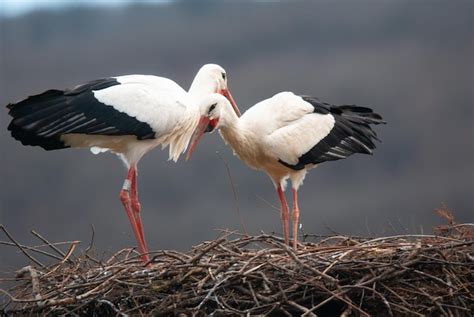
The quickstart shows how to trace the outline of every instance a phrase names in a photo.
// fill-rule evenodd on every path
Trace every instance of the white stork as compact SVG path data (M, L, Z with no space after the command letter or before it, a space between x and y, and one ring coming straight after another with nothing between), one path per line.
M288 206L283 192L288 178L291 180L293 201L292 217L293 237L293 248L297 248L297 234L299 215L297 192L308 170L323 162L343 159L355 153L371 154L375 147L374 140L378 140L375 132L371 129L370 124L385 123L380 115L376 114L369 108L352 105L336 106L321 102L316 98L296 95L290 92L282 92L251 107L239 118L233 111L228 101L217 94L207 95L200 106L201 114L199 124L194 133L186 159L190 157L203 133L218 129L225 142L231 145L236 155L250 167L267 173L275 186L281 205L281 216L285 242L289 244Z
M223 68L214 64L206 64L197 72L188 93L171 79L148 75L128 75L95 80L71 89L63 90L49 90L37 95L31 96L17 103L7 105L10 114L13 118L8 128L13 137L25 145L39 146L46 150L54 150L72 147L79 148L90 148L94 154L107 151L113 152L122 158L129 170L123 185L120 196L133 230L143 261L148 262L148 251L140 216L140 205L137 193L137 164L143 155L158 145L169 146L169 159L176 161L181 153L185 151L199 119L199 101L208 94L219 93L227 98L235 110L236 117L241 115L228 89L226 74Z

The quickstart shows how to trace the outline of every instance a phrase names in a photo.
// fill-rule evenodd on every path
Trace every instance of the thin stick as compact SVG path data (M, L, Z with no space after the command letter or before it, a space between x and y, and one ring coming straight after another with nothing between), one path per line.
M52 244L46 239L38 233L33 230L31 230L31 233L34 235L49 246L49 247L60 255L64 258L65 256L65 254L58 248Z
M62 258L54 254L49 253L49 252L37 249L36 248L24 245L20 245L26 250L29 250L40 254L45 255L58 260L62 260ZM0 241L0 245L14 246L18 246L15 243L6 241Z
M94 227L91 223L91 240L88 246L85 251L87 253L92 249L94 241L95 236L95 232Z
M216 153L223 162L226 168L226 169L229 179L233 193L236 210L243 230L246 236L247 234L248 236L248 232L241 214L240 209L237 193L234 184L229 165L228 164L218 151L216 151Z
M45 265L44 265L39 261L32 256L27 252L26 252L25 248L22 247L10 234L3 225L0 224L0 228L6 235L20 250L23 254L24 254L32 261L43 268L45 268Z

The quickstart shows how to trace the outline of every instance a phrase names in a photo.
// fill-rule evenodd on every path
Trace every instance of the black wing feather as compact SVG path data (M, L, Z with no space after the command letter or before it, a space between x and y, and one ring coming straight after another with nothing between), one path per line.
M29 97L17 103L7 105L10 114L13 118L8 127L13 137L26 145L38 145L47 150L59 149L69 147L61 141L61 135L73 133L99 135L134 135L140 140L154 138L155 133L148 124L117 110L112 106L101 103L94 96L93 91L102 89L121 84L114 78L106 78L92 81L69 90L48 90L40 94Z
M376 133L369 125L376 124L386 123L380 115L374 112L370 108L352 105L347 105L337 106L321 102L317 98L302 96L303 100L310 103L314 108L314 113L327 114L331 114L335 120L334 126L330 133L306 153L300 157L297 164L293 165L280 160L280 163L294 170L301 170L308 164L316 164L328 161L343 159L355 153L372 154L372 150L376 147L374 140L378 140Z

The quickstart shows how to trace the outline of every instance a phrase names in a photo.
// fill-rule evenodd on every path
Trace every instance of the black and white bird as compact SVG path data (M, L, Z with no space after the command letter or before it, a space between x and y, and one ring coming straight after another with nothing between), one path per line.
M37 95L31 96L19 102L8 105L9 113L13 118L8 128L12 136L24 145L39 146L48 151L67 148L89 148L94 154L109 151L118 155L125 163L129 171L119 194L127 214L144 261L148 261L148 250L144 235L137 192L137 164L144 154L159 145L163 147L169 146L169 158L175 161L186 149L199 120L199 108L200 100L207 95L215 93L225 96L232 106L237 117L241 115L227 87L226 73L222 67L214 64L205 64L197 73L188 92L170 79L149 75L128 75L95 80L71 89L61 90L49 90Z
M200 106L201 116L199 124L194 133L186 159L190 157L199 140L204 133L219 129L221 136L233 149L235 154L250 167L267 173L275 186L281 205L281 216L285 241L289 245L289 212L284 193L287 178L291 179L293 202L292 214L293 234L293 248L297 248L297 235L299 216L297 192L308 170L323 162L343 159L355 153L371 154L375 147L374 140L379 140L370 125L385 123L380 115L375 113L369 108L350 105L336 106L321 102L316 98L296 95L290 92L282 92L251 107L239 118L232 110L231 106L226 99L214 94L206 97Z

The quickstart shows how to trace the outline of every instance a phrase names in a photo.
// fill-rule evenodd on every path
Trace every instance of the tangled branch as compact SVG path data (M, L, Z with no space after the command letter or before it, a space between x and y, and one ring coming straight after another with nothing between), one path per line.
M372 315L405 316L439 315L460 316L472 315L474 307L474 260L473 235L466 235L467 229L462 228L463 236L408 235L370 239L335 236L303 243L296 252L284 244L280 238L271 235L241 236L227 232L214 241L205 242L184 253L172 250L151 252L151 266L145 267L134 249L122 249L106 260L100 261L90 256L90 246L84 254L73 254L77 241L70 242L65 253L41 236L47 247L55 252L49 259L54 263L46 266L28 253L37 248L24 246L15 241L9 244L26 252L32 264L18 271L15 286L8 290L1 290L4 300L0 308L2 313L26 313L55 315L68 314L132 315L137 314L203 316L213 313L221 315L252 314L266 314L316 316L368 316Z

